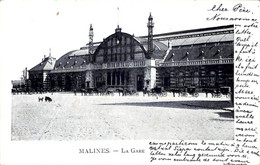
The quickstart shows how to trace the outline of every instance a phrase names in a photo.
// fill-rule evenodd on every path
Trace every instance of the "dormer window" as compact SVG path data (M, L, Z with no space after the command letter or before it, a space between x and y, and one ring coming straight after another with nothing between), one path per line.
M189 52L186 52L184 56L181 58L184 59L189 55Z
M214 55L215 56L219 54L220 53L220 49L218 49Z

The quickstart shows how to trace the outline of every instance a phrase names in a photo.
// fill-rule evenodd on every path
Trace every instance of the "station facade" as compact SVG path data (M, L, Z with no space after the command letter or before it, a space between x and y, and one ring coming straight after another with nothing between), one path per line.
M29 77L30 87L32 91L79 91L83 89L92 88L105 89L110 88L119 89L126 89L135 91L150 90L156 87L160 87L168 91L175 89L185 90L185 88L194 87L199 91L210 88L215 89L225 86L233 88L234 82L234 26L232 25L223 26L189 30L159 34L153 34L154 23L153 18L150 13L147 25L148 31L148 35L139 37L123 32L119 26L114 30L116 31L101 42L93 42L94 35L92 25L89 30L89 43L78 50L71 51L57 59L50 55L46 57L37 65L29 70Z

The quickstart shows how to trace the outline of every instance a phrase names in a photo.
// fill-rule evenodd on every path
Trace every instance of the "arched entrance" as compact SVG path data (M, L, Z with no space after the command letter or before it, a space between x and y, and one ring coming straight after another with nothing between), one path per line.
M56 90L61 91L62 89L62 77L60 76L59 75L57 79L58 89Z
M51 91L54 91L55 89L55 80L53 79L51 79L50 83Z
M71 77L67 75L65 78L65 91L71 91Z
M144 76L142 75L137 75L137 91L142 91L144 87Z

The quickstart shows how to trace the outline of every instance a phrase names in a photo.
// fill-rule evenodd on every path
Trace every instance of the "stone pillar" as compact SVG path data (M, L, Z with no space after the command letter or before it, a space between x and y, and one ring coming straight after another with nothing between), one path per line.
M121 78L121 74L122 74L120 70L119 73L119 83L120 87L122 84L121 80L122 82Z
M49 72L45 71L43 73L43 90L46 91L48 87L48 78L47 80L48 73Z
M89 82L89 87L92 88L94 87L93 80L93 75L91 70L87 70L89 71L86 71L85 77L85 81L86 85L85 85L87 88L87 82Z
M150 90L156 86L156 73L155 60L151 59L147 60L145 62L146 69L145 67L144 74L144 88L147 88L147 90Z
M110 72L110 78L111 76L110 81L110 87L112 85L113 79L113 72Z
M64 72L62 75L62 90L61 88L62 92L65 88L65 80L66 74Z
M118 85L117 82L117 78L118 72L115 72L115 86Z
M102 77L102 81L106 83L104 84L102 85L105 85L106 88L107 86L107 72L103 72Z

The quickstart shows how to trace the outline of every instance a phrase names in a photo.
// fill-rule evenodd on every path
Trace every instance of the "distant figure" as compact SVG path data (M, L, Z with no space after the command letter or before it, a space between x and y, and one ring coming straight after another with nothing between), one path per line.
M45 101L48 102L52 102L52 99L50 97L46 96L45 97Z
M74 94L76 97L76 92L77 92L75 88L74 90Z
M146 93L147 95L147 87L145 87L143 91L143 95L144 97Z
M175 97L175 90L172 90L173 97Z
M38 101L41 102L42 101L43 102L44 97L38 97Z

